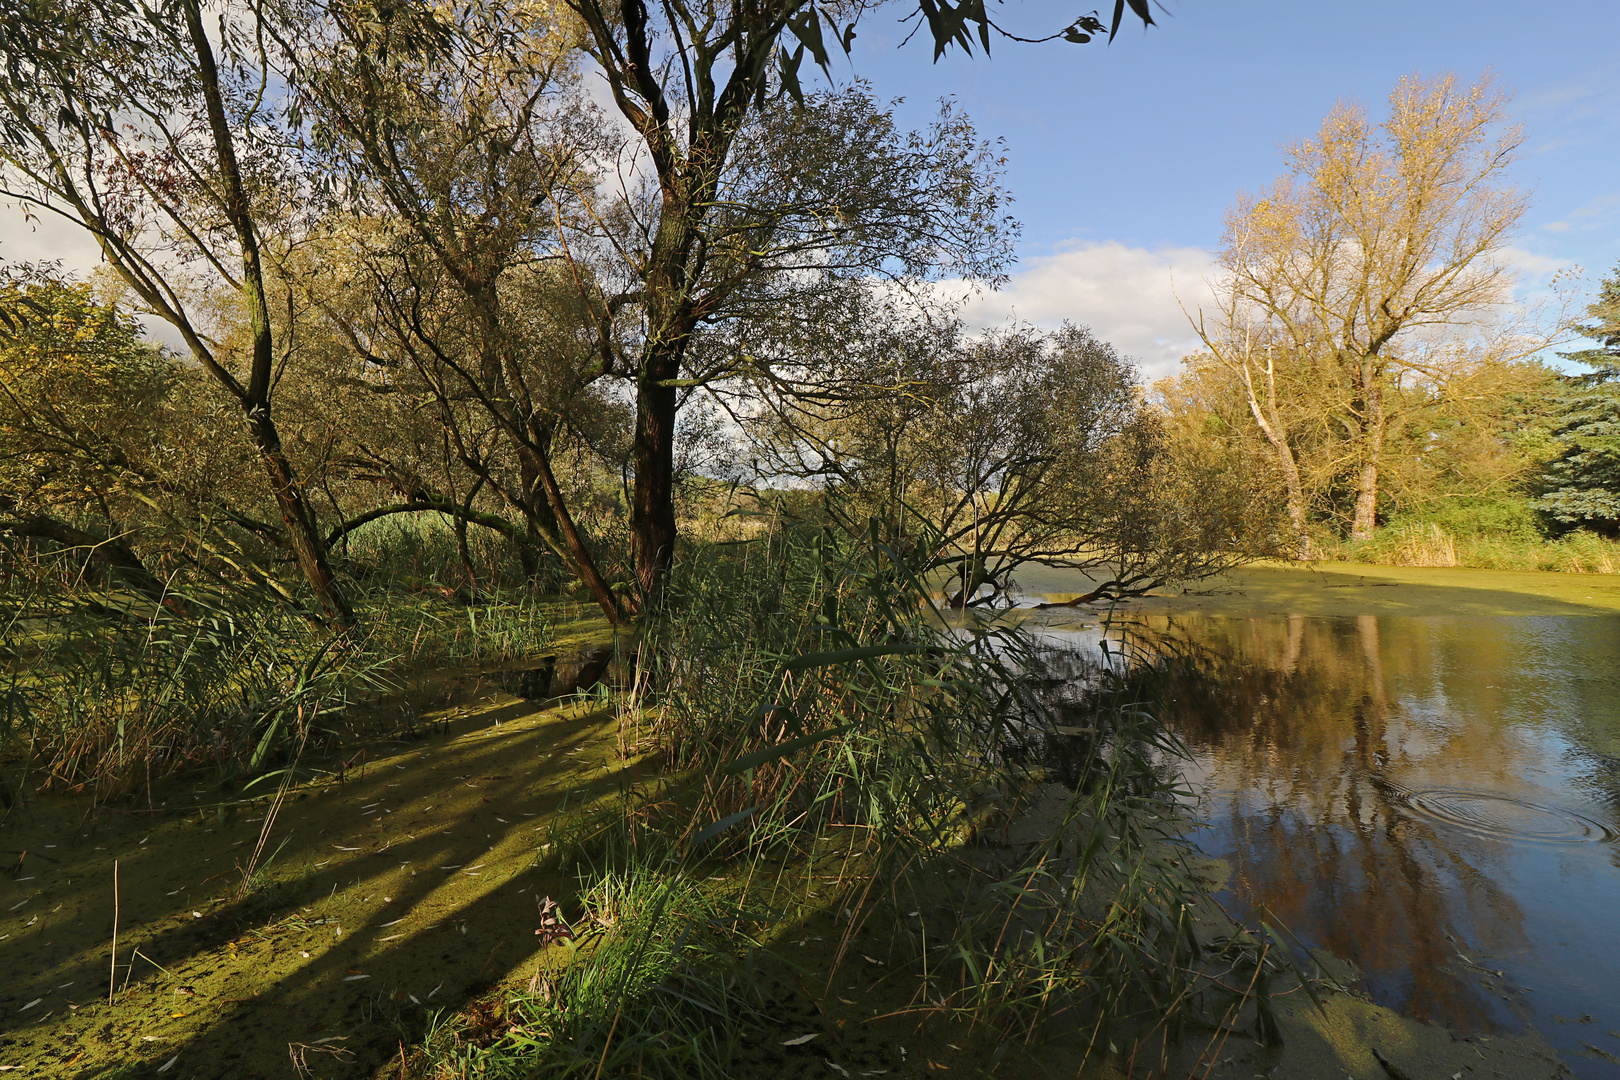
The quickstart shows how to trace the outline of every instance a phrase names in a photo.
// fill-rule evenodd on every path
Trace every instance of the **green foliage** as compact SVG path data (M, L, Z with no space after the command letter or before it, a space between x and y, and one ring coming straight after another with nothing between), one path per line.
M306 771L323 752L359 735L411 723L412 708L371 708L427 666L504 663L532 657L549 646L560 607L525 588L487 588L474 603L456 599L449 589L424 587L399 544L385 544L369 554L392 557L358 598L368 617L364 630L334 637L273 592L169 585L158 599L131 590L110 590L59 572L52 562L4 551L10 575L0 596L0 761L41 772L40 786L90 787L101 797L125 793L187 768L211 768L224 782L253 784L310 747Z
M1436 502L1390 518L1387 527L1393 529L1416 524L1422 525L1437 524L1460 541L1482 539L1518 544L1533 544L1545 541L1546 534L1530 500L1520 496L1461 498Z
M725 1078L741 1029L757 1016L746 979L739 980L738 952L751 944L735 931L738 915L670 867L642 862L629 872L595 871L583 883L583 906L552 956L542 960L529 991L512 997L498 1035L481 1039L463 1023L441 1023L427 1038L427 1051L436 1061L439 1075L476 1076L490 1080L583 1076L632 1076L673 1080Z
M671 609L646 632L640 700L632 700L626 732L691 780L674 824L681 846L712 859L805 859L831 835L864 849L843 894L856 900L852 922L887 928L895 952L911 960L910 974L965 1014L1027 1032L1063 1014L1101 1027L1107 1038L1131 1039L1157 1024L1179 1026L1201 991L1188 912L1197 892L1180 865L1174 767L1180 750L1146 711L1112 692L1062 694L1049 687L1100 685L1102 672L1065 670L1017 625L992 619L951 620L876 526L853 530L834 517L822 527L790 523L758 541L691 559L672 578ZM1005 847L1000 839L1036 810L1047 816L1027 842Z
M324 743L348 731L346 709L355 697L388 688L381 661L356 644L315 631L301 615L272 600L253 601L227 595L173 597L170 605L135 604L127 597L103 594L102 599L42 589L4 597L0 635L0 756L43 769L45 784L91 788L104 797L121 793L189 766L212 765L228 782L246 781L292 759L306 742Z
M1620 545L1589 530L1569 530L1558 536L1548 536L1547 519L1530 496L1496 496L1435 501L1395 515L1368 539L1323 546L1321 557L1385 565L1456 566L1484 569L1553 571L1579 573L1613 573L1620 567Z
M170 358L142 337L140 326L127 314L95 300L88 285L69 284L46 276L0 282L0 307L25 307L30 314L14 329L0 334L0 492L15 506L36 506L51 512L93 510L142 482L143 460L153 452L176 373Z
M1588 309L1589 320L1582 332L1599 343L1599 347L1561 355L1593 369L1587 373L1566 378L1566 387L1556 404L1557 421L1551 433L1564 444L1564 450L1549 464L1542 478L1543 491L1536 505L1559 529L1586 528L1611 537L1620 536L1620 267L1602 284L1598 298Z

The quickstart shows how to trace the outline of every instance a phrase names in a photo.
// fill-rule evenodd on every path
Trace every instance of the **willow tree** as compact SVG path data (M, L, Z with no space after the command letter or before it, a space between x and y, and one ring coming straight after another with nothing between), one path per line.
M1142 395L1134 365L1083 327L1068 325L1051 332L1013 326L973 337L947 313L907 314L869 288L845 297L846 323L820 321L799 340L776 344L784 357L819 349L822 355L813 385L761 384L755 398L763 404L746 424L767 475L794 476L824 489L846 518L877 523L885 542L907 553L910 565L947 583L952 607L1002 601L1020 569L1032 565L1085 571L1099 583L1089 600L1135 596L1171 581L1205 577L1256 551L1255 530L1265 522L1228 478L1183 454L1168 436L1161 414Z
M215 21L205 16L200 0L153 5L140 0L70 0L58 3L0 0L0 192L35 214L64 219L90 233L104 259L149 311L174 327L193 360L236 405L281 515L288 543L319 606L340 627L353 619L349 606L333 579L323 540L296 469L284 448L273 410L278 367L287 361L289 342L276 340L266 282L263 223L295 216L301 184L285 171L283 130L267 93L272 77L253 10L224 7ZM249 328L241 356L224 347L209 305L221 293L234 296Z
M772 302L762 281L838 272L917 274L937 269L994 279L1011 253L1000 245L1001 216L968 170L919 145L912 168L879 174L838 168L859 162L862 141L894 130L881 111L857 105L871 116L868 128L841 127L837 140L819 139L822 158L801 171L760 162L739 177L739 152L775 131L759 123L785 98L801 99L800 72L805 56L828 71L833 47L848 50L867 6L787 0L761 5L705 0L565 0L585 26L584 47L632 137L624 159L645 165L651 183L621 200L635 244L625 248L617 236L603 235L600 242L617 250L626 287L613 290L639 315L632 335L617 337L607 309L598 312L603 348L634 393L632 528L640 589L655 596L673 557L678 532L673 499L679 406L693 383L715 377L716 368L696 372L688 365L693 342L707 326L733 319L750 303ZM923 0L909 15L925 28L937 58L953 47L988 49L1001 30L980 0ZM1106 27L1092 14L1049 35L1081 44ZM1150 24L1147 0L1115 0L1111 32L1117 29L1127 7ZM885 180L895 181L902 204L879 197ZM800 117L799 136L820 136L813 118ZM939 132L948 143L961 130ZM926 209L913 196L933 197Z
M1289 485L1289 511L1302 555L1307 550L1301 489L1283 414L1303 407L1342 431L1346 480L1354 492L1351 534L1363 538L1374 528L1391 425L1402 416L1402 403L1444 396L1447 384L1480 368L1526 356L1547 344L1548 334L1510 316L1514 277L1504 252L1526 209L1526 198L1507 178L1523 135L1505 124L1507 98L1488 77L1467 88L1447 74L1434 79L1402 78L1391 95L1387 119L1375 125L1361 105L1341 102L1326 118L1317 135L1289 148L1288 174L1254 196L1241 195L1227 215L1215 309L1193 318L1207 349L1242 385L1254 421L1271 445ZM1288 398L1297 390L1315 399Z
M71 553L85 569L96 568L151 596L162 597L163 585L137 554L132 510L158 482L153 460L161 456L177 373L171 356L143 339L135 319L94 299L88 286L63 283L48 276L16 273L0 280L0 310L14 313L12 320L0 319L0 531Z
M805 53L826 70L828 39L849 47L858 11L796 0L764 8L685 0L651 6L636 0L574 0L524 7L486 1L443 8L318 2L304 23L330 32L290 34L285 45L315 143L345 175L344 197L375 196L362 210L401 221L415 252L395 261L414 268L405 296L422 296L427 261L436 260L444 285L459 294L486 353L453 376L507 418L501 422L548 492L546 443L566 421L567 400L608 386L634 403L629 500L636 580L630 596L612 597L562 500L552 497L546 511L566 558L612 617L656 595L676 544L675 491L682 408L700 388L745 374L755 365L740 326L846 278L876 275L916 279L939 271L997 281L1011 260L1012 226L998 182L1001 155L953 109L925 132L905 132L863 84L807 95L799 80ZM509 315L502 285L541 261L561 266L577 292L595 354L545 393L535 375L548 367ZM987 48L997 29L980 5L930 2L918 9L942 54L949 46ZM603 114L571 88L572 65L581 58L591 77L605 79L613 106ZM1090 15L1051 35L1081 42L1104 27ZM735 348L725 357L693 345L716 329ZM442 363L448 352L427 344L419 320L407 334ZM1146 0L1118 0L1114 27L1129 6L1148 22Z
M620 620L623 609L570 505L552 458L559 443L601 410L602 364L591 348L590 311L561 265L556 224L579 213L571 190L596 183L592 163L601 143L577 86L577 27L565 8L524 8L474 0L443 9L374 11L364 6L324 4L302 22L275 28L290 77L305 100L307 170L330 177L319 239L283 267L372 368L389 374L390 390L412 385L439 419L450 456L524 520L529 537L548 548L586 588L611 621ZM501 459L516 459L517 475L507 476ZM463 523L471 507L452 515Z

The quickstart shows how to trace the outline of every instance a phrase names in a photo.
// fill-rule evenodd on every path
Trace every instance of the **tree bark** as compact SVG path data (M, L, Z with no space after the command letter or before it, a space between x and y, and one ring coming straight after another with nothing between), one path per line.
M656 362L650 357L638 387L637 414L633 446L635 472L631 520L637 580L645 604L655 604L672 561L678 532L673 503L674 454L674 433L676 418L676 389L657 385L659 378L674 378L675 374L664 375L679 362L661 359Z
M677 389L669 383L679 377L682 358L695 324L691 303L689 266L699 205L683 196L683 188L693 183L690 172L665 179L660 224L646 280L649 341L643 352L637 378L637 413L632 448L635 475L631 512L631 526L637 579L644 608L656 605L673 558L678 533L673 502ZM703 184L704 190L712 192L713 184Z
M164 583L148 570L138 557L117 537L99 537L44 514L35 514L9 521L0 521L0 530L18 536L48 540L65 548L82 552L85 564L97 566L149 598L160 601L165 599Z
M535 453L535 460L539 482L577 575L612 624L619 625L624 617L617 600L585 544L569 511L548 459L543 453Z
M301 571L326 616L341 630L353 625L353 613L335 582L327 557L327 549L291 464L284 453L277 430L267 407L249 412L249 432L264 465L293 550Z
M1294 558L1299 561L1307 561L1314 557L1308 530L1302 483L1297 463L1291 448L1281 438L1270 438L1278 457L1279 465L1284 473L1286 505L1289 518L1295 534L1295 547Z
M257 237L223 101L213 50L202 21L199 0L187 0L183 7L187 31L197 58L199 78L220 176L223 211L237 237L243 264L242 289L247 306L252 334L252 362L247 387L229 385L246 414L249 433L265 467L298 563L324 614L342 630L354 624L352 611L333 579L323 539L294 470L286 456L271 412L270 397L274 359L273 339Z
M1369 539L1375 527L1378 489L1386 425L1383 404L1382 374L1371 360L1363 360L1360 375L1362 395L1362 461L1357 476L1357 490L1352 528L1352 539Z
M1295 560L1308 562L1313 556L1308 530L1302 483L1296 458L1286 439L1278 412L1274 364L1268 351L1265 373L1268 400L1264 408L1259 401L1246 357L1241 362L1241 370L1248 404L1260 430L1275 452L1285 483L1286 507L1295 536Z

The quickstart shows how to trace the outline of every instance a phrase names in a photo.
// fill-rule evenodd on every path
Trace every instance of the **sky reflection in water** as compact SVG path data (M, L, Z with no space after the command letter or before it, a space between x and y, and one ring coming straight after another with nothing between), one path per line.
M1198 844L1235 867L1227 903L1237 912L1262 904L1307 944L1324 947L1360 966L1374 1000L1412 1015L1468 1031L1517 1030L1527 1021L1543 1032L1579 1076L1620 1077L1620 795L1620 620L1606 617L1284 617L1146 616L1133 619L1128 636L1166 657L1154 694L1193 754L1188 778L1204 795Z

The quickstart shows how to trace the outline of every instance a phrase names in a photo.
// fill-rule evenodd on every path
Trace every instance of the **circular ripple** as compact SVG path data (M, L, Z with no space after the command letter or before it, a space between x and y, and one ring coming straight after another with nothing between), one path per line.
M1602 824L1570 811L1501 795L1454 789L1431 789L1404 793L1405 802L1419 814L1446 824L1490 837L1552 843L1576 843L1617 839L1616 833Z

